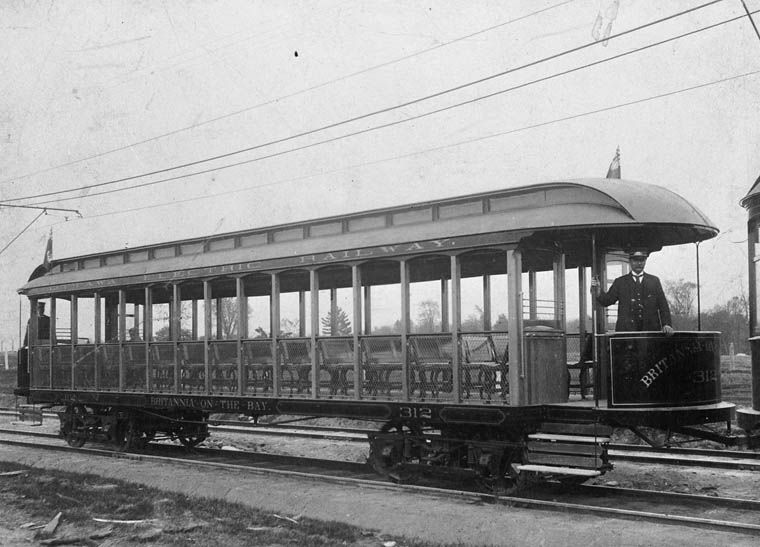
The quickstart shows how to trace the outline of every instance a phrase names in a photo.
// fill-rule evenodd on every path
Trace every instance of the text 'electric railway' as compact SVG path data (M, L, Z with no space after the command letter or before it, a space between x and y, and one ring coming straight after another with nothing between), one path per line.
M605 287L614 272L627 272L627 250L698 242L716 236L717 228L688 202L662 187L620 180L590 179L548 183L190 240L59 260L47 271L39 268L20 292L30 298L29 368L20 367L19 390L35 403L64 406L62 432L73 446L103 434L125 447L138 446L163 433L193 445L206 437L209 413L232 412L255 416L279 414L357 418L378 421L378 433L370 439L373 464L384 471L436 466L464 469L491 480L508 481L524 471L584 479L609 469L606 446L610 427L629 427L644 437L642 425L698 434L700 424L730 421L734 406L721 401L718 333L680 332L668 337L658 332L610 332L608 316L590 300L589 279L597 276Z

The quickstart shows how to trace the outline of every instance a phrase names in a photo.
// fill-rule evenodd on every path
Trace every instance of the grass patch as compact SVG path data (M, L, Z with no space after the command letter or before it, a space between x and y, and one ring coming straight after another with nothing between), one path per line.
M0 475L0 504L7 508L13 508L13 516L6 516L3 524L10 528L26 527L29 540L37 534L28 523L47 524L58 512L62 512L61 523L55 533L55 538L82 538L82 544L92 543L91 537L106 533L110 540L165 545L266 545L331 546L338 545L377 546L394 540L397 547L426 547L438 544L385 536L340 522L322 521L290 515L276 515L243 505L209 498L198 498L165 492L153 488L120 481L106 480L98 476L32 468L9 462L0 462L0 474L17 471L22 474ZM121 521L144 521L137 524L121 524L114 522L97 522L94 518Z

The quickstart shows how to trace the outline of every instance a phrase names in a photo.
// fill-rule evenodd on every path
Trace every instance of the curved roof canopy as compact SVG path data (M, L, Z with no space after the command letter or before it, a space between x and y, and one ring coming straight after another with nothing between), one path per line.
M743 207L747 207L750 201L754 198L760 196L760 178L759 176L749 191L741 201L740 203Z
M715 236L719 231L706 216L679 195L660 186L618 179L584 179L552 182L313 220L227 234L57 260L45 275L31 279L19 292L39 295L46 290L81 290L98 285L99 280L123 279L126 284L169 280L168 272L187 272L179 278L221 275L297 267L308 262L303 257L330 256L337 262L364 256L362 250L401 248L396 254L403 254L403 244L457 238L469 246L508 245L525 245L534 239L549 240L565 245L567 253L572 254L573 242L588 241L593 233L604 247L622 249L641 245L656 250L664 246L701 241Z

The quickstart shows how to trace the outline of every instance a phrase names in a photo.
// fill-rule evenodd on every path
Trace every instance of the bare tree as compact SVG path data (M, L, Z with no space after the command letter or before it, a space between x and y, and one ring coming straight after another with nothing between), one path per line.
M684 280L681 278L676 281L665 281L665 291L667 296L672 318L673 326L678 329L683 330L690 330L695 328L697 323L694 311L694 303L696 296L697 285L692 282Z
M222 335L224 339L228 339L236 337L239 320L239 316L237 302L236 298L220 298L220 312L218 316L218 320L221 324Z
M388 335L399 334L402 332L401 323L398 319L391 325L384 325L377 327L373 326L372 330L372 334L377 335Z
M441 316L439 303L433 300L425 300L419 303L418 310L416 332L423 333L432 333L440 331L441 323Z
M685 317L691 316L693 312L693 307L696 296L696 291L697 287L695 283L680 278L676 281L665 281L665 291L668 296L671 313Z
M477 332L484 329L484 314L483 309L479 306L475 306L475 311L467 316L461 323L461 330L464 332Z
M743 295L731 297L725 304L715 306L703 314L702 329L721 332L720 338L722 347L722 353L725 354L729 352L732 343L736 352L749 352L749 345L747 339L749 304L747 296Z
M508 318L504 313L500 313L495 321L492 326L492 331L508 331Z

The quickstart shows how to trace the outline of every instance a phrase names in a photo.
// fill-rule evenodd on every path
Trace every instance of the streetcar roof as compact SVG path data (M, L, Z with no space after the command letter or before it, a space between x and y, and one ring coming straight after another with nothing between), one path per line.
M760 195L760 176L758 178L748 192L740 202L743 207L747 207L750 200L754 197Z
M715 236L719 231L704 214L679 195L661 186L619 179L580 179L551 182L316 219L230 233L55 260L47 273L38 268L19 293L40 294L47 289L58 290L63 285L77 291L90 284L97 286L99 280L126 278L132 283L160 281L155 275L192 270L199 277L221 275L213 267L262 261L262 269L286 269L298 267L294 258L387 246L398 246L445 239L483 236L483 241L470 246L517 246L525 237L547 234L556 239L575 238L595 232L604 235L605 244L623 246L632 242L656 250L663 246L701 241Z

